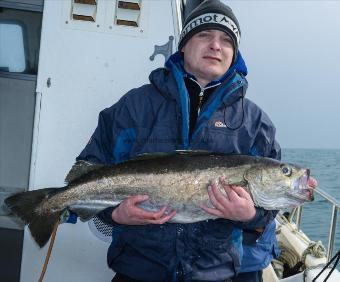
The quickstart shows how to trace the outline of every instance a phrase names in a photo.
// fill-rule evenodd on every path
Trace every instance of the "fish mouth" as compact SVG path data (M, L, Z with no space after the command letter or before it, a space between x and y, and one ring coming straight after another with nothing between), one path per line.
M308 185L310 177L310 170L308 169L306 169L302 175L294 181L293 186L294 189L292 194L297 198L306 201L313 201L314 199L314 191L313 193L314 188L313 188Z

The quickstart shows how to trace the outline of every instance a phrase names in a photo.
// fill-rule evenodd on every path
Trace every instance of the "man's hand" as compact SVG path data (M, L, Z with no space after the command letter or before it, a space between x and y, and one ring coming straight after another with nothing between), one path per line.
M231 220L245 222L250 220L255 217L256 211L254 204L250 196L242 187L234 185L230 185L225 182L223 178L219 178L219 183L227 194L222 193L218 187L218 185L216 182L212 182L208 187L208 192L210 200L214 208L209 207L206 205L201 206L203 210L210 214L214 215L220 218L223 218Z
M176 213L176 211L172 211L170 214L166 213L167 207L163 207L162 209L157 212L149 212L142 209L136 205L149 199L147 195L138 195L136 196L132 196L124 200L117 208L113 210L112 215L112 219L116 222L120 224L131 225L135 225L158 224L162 224L170 220Z

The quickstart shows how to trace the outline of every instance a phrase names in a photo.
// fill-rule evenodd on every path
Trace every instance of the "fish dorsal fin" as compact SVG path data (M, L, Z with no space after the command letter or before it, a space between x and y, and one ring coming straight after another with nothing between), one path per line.
M213 152L208 150L175 150L176 154L183 155L208 155L217 154Z
M175 154L174 152L154 152L150 153L145 153L139 154L135 157L127 161L135 161L146 160L159 158L163 158L169 156L171 156Z
M68 173L65 179L66 184L70 184L74 182L80 178L82 176L90 172L99 169L106 165L101 164L97 164L82 160L81 160L79 161L78 161L73 165L71 169Z
M210 151L202 150L174 150L176 151L166 152L159 152L143 153L136 156L135 158L131 159L132 161L139 160L145 160L158 158L162 158L175 155L190 155L188 156L195 155L209 155L214 154Z

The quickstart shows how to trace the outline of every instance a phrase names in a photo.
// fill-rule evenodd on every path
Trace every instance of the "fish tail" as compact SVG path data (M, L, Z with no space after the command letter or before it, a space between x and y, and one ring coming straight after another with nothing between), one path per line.
M58 222L63 210L54 212L46 213L42 213L39 208L43 201L58 193L64 189L56 188L46 188L42 189L17 193L5 199L5 203L13 213L23 220L29 228L33 238L40 247L42 247L47 243L51 236L54 227Z

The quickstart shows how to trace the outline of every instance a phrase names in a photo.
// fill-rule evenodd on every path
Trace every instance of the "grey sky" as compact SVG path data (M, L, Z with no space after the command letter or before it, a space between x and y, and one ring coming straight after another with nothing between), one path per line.
M247 96L264 109L269 115L277 127L277 138L283 148L340 148L340 1L225 1L233 10L240 22L242 34L240 49L248 67L248 77L249 85Z

